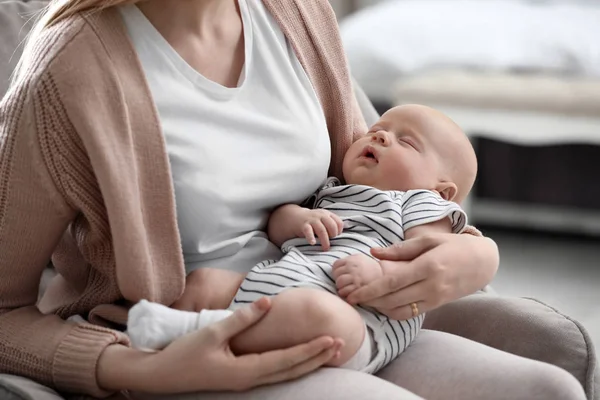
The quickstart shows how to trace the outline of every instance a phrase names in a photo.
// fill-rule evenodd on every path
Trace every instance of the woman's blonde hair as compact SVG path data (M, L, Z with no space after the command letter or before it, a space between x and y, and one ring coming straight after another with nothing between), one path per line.
M27 63L33 50L33 45L38 37L45 29L54 25L70 17L79 13L92 14L111 7L131 3L136 3L141 0L51 0L47 6L42 9L37 18L37 20L28 37L21 57L13 75L13 83L17 81L27 67Z

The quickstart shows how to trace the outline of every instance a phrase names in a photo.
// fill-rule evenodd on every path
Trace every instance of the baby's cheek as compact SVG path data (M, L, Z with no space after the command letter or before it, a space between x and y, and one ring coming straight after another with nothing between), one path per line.
M411 173L417 166L415 165L411 165L410 160L406 157L402 155L397 155L385 166L386 172L395 174L399 176L403 175L404 176Z
M415 182L419 180L420 171L420 166L416 165L410 165L410 162L406 159L396 159L393 163L389 163L382 171L384 180L392 180L391 184L395 190L407 190L413 188Z

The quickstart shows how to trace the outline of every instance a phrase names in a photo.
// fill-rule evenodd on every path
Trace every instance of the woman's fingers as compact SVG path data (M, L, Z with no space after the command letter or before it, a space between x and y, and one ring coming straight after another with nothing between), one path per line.
M411 261L440 244L440 238L433 236L424 236L407 240L406 241L394 244L388 247L376 248L371 248L371 254L375 257L381 260L396 261Z
M275 351L262 354L260 362L261 375L258 379L259 385L275 383L298 378L311 372L338 356L343 343L340 339L334 340L327 337L315 339L311 342L288 349Z
M332 349L329 349L310 359L289 369L266 376L259 380L260 385L270 384L292 380L303 376L321 367L330 360L334 358L336 351Z
M350 295L347 299L350 304L359 304L366 303L395 292L414 284L426 278L423 268L419 268L417 264L413 262L406 265L402 268L392 268L395 266L391 266L385 270L394 270L393 274L383 276L360 288ZM390 261L381 261L382 265L385 263L394 263Z
M256 355L256 359L249 359L254 355L242 356L237 359L244 361L256 362L258 364L251 367L258 372L259 378L284 372L318 356L322 356L325 353L329 353L329 357L325 362L334 357L339 350L342 343L338 340L329 337L320 337L309 342L285 349L271 351Z
M378 309L378 311L385 315L392 320L396 320L401 321L410 319L414 317L413 313L412 304L407 304L405 305L399 306L392 309ZM418 315L423 314L432 309L426 301L421 301L417 302L413 302L417 305Z
M269 298L264 297L256 301L249 306L238 309L229 317L205 329L211 329L215 332L217 340L225 342L247 329L259 321L267 312L271 306L271 302Z
M377 309L378 310L393 310L399 307L403 307L414 302L421 302L428 298L429 294L427 289L427 285L425 281L422 281L402 289L371 300L360 303Z

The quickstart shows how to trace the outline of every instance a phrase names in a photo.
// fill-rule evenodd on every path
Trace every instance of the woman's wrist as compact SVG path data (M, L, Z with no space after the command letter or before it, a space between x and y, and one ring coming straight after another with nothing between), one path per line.
M140 391L144 389L143 385L151 380L151 365L153 354L144 352L121 345L115 344L107 347L102 353L98 361L97 372L98 385L103 389L109 391L116 391L129 390Z
M458 292L450 301L472 294L486 287L493 279L498 269L499 263L499 253L497 245L493 240L483 236L479 237L476 236L464 235L467 240L466 244L461 251L461 255L455 255L459 262L458 265L462 266L461 278L458 280L463 283L457 286Z

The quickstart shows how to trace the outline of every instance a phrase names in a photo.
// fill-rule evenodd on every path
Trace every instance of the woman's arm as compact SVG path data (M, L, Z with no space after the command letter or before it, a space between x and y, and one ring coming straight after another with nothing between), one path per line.
M57 185L60 178L56 164L59 154L54 142L49 137L38 132L37 125L41 119L40 110L47 106L44 96L26 83L13 88L0 104L0 341L0 371L24 376L62 390L101 396L108 394L99 388L95 379L96 364L99 356L108 345L115 343L127 343L126 336L117 332L87 324L77 325L65 322L55 315L42 315L36 307L40 278L57 244L76 214Z
M396 269L403 268L395 263L390 263L380 262L370 257L363 254L356 254L337 260L333 265L333 273L338 291L338 295L343 298L346 298L358 289L386 276L394 277L397 273ZM445 218L434 222L416 226L405 231L405 239L409 240L428 235L439 233L448 233L452 232L452 223L450 218Z
M162 351L155 353L145 353L117 345L107 347L99 359L97 380L101 386L114 391L122 390L139 391L150 393L172 394L210 390L246 390L252 387L294 379L315 370L332 359L340 349L342 344L339 340L328 337L321 337L309 342L288 349L236 357L230 349L229 342L235 336L249 328L262 319L270 309L270 299L264 298L250 306L236 311L231 317L175 341Z

